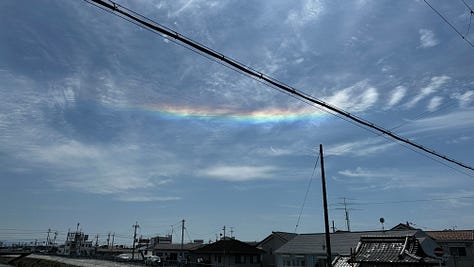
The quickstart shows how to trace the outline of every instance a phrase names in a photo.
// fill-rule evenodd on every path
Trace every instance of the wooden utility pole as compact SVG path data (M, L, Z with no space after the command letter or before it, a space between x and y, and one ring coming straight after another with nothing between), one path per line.
M134 227L134 235L133 239L132 254L132 260L134 260L135 252L136 234L137 236L137 228L139 228L138 222L136 222L136 224L131 227Z
M320 146L320 150L321 168L322 182L323 204L324 208L325 230L326 243L327 261L327 266L331 267L332 266L332 262L331 247L330 240L329 219L328 213L327 198L326 187L325 174L324 167L323 148L321 143Z

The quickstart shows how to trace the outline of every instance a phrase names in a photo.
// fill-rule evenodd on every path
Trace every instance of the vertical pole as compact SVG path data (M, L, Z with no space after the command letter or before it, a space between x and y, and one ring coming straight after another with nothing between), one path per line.
M113 233L112 238L112 243L111 247L112 245L112 251L114 247L114 241L115 233Z
M135 225L133 225L134 229L133 245L132 246L132 260L134 260L135 252L135 247L136 239L137 229L139 226L137 221Z
M181 255L180 266L181 264L184 260L184 233L185 225L185 221L183 218L182 222L181 237L181 244L180 253Z
M47 237L46 246L49 247L51 242L50 240L50 236L51 230L49 227L47 234Z
M325 175L324 167L323 148L321 143L320 145L320 150L321 168L322 182L323 204L324 208L325 230L326 243L327 259L327 266L331 267L332 265L332 259L331 250L330 237L328 213L327 200L326 186Z
M346 221L347 231L350 232L350 223L348 211L347 207L346 198L343 198L344 204L345 215Z

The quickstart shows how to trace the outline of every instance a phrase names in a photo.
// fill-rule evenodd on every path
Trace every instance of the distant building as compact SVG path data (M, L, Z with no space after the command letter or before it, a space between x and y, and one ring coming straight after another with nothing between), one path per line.
M65 242L64 246L63 251L62 251L64 255L85 256L90 255L93 253L94 249L92 245L92 241L88 240L89 236L80 231L76 231L78 232L68 232L66 241Z
M199 248L192 251L192 256L191 261L193 265L200 266L208 265L215 266L238 267L261 267L261 256L263 255L264 251L256 247L232 238L225 238L213 243L207 244Z

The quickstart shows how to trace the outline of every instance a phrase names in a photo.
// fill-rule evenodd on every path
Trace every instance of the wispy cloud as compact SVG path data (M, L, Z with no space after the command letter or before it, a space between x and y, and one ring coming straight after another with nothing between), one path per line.
M431 78L430 82L427 86L422 88L418 94L410 101L407 104L407 108L411 108L416 105L419 101L434 93L450 79L450 77L445 75L441 75L443 76L436 76Z
M155 202L174 201L183 199L181 197L163 196L153 196L140 194L138 194L133 195L120 195L115 198L116 199L120 201L127 202Z
M381 138L374 138L376 137L367 139L333 145L326 149L326 155L348 155L361 156L365 156L386 151L388 149L397 144L394 142L390 142L385 139Z
M464 107L470 104L474 99L474 91L470 90L460 94L462 93L457 93L453 94L453 97L459 101L461 107Z
M368 189L377 190L386 190L406 188L434 188L446 186L447 183L444 178L436 177L436 175L430 175L431 182L428 184L424 178L427 174L419 175L417 173L401 171L397 169L374 169L358 167L355 169L348 169L337 172L343 177L334 177L335 180L342 181L349 184L352 184L351 188L359 190L364 190Z
M318 0L305 0L301 7L290 10L290 11L287 17L286 22L287 23L294 26L301 26L315 19L323 12L324 8L322 1Z
M270 179L273 177L273 173L278 169L272 166L216 166L199 171L199 175L207 177L214 179L219 180L234 182L241 182L246 181L266 179Z
M436 38L434 32L430 30L426 29L421 29L419 30L420 38L420 47L425 48L436 46L439 42Z
M350 87L340 90L336 92L331 96L324 98L327 103L352 112L358 112L363 111L371 107L377 102L378 98L378 93L376 88L369 85L367 81L361 81Z
M407 89L403 86L397 86L395 89L390 92L390 95L389 100L385 109L389 109L398 104L403 98L406 94Z
M438 96L434 96L430 101L427 107L428 110L431 111L431 112L436 110L442 103L443 98Z
M412 130L403 133L403 135L425 132L434 131L440 131L445 130L450 131L462 129L467 128L472 128L472 125L474 125L474 109L471 108L442 115L434 117L412 121L411 121L409 125Z

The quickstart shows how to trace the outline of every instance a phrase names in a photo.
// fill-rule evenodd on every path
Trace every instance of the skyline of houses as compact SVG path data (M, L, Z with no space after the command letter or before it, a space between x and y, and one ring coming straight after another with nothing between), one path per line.
M56 253L60 255L93 257L105 259L116 259L119 254L125 259L143 261L151 256L156 257L172 266L183 264L187 266L259 267L322 267L327 265L327 253L325 233L304 233L300 234L275 231L259 242L245 242L229 236L223 235L214 241L194 240L190 242L173 242L173 235L149 237L151 238L137 237L135 248L107 242L107 245L98 245L98 235L94 241L78 227L76 231L68 232L67 239L62 245L57 246ZM346 267L385 266L429 266L472 267L474 263L474 230L453 230L425 231L415 228L408 224L401 223L388 230L362 231L333 231L330 235L332 253L331 258L334 267ZM439 256L439 250L443 251L443 255Z

